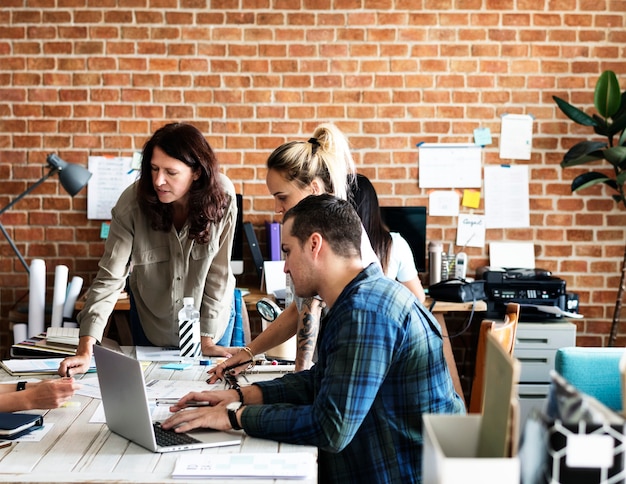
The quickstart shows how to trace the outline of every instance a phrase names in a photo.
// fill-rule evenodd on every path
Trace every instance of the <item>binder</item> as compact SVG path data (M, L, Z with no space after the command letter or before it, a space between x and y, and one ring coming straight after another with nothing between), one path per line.
M281 260L281 227L280 223L276 222L266 222L265 224L266 228L267 242L268 260L273 261L277 261Z
M35 414L17 413L0 413L0 437L3 439L13 439L42 426L43 424L43 416Z
M262 277L263 271L263 265L264 261L253 226L251 222L244 222L244 230L250 249L251 253L254 263L259 279L263 278Z

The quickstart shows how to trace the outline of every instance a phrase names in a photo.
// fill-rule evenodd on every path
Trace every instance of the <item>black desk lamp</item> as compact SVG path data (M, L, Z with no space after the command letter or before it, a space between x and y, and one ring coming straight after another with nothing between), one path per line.
M88 181L92 175L87 169L79 165L67 162L63 160L55 154L50 154L47 158L47 162L50 169L42 178L28 188L21 194L0 210L0 216L7 210L51 176L58 173L61 184L66 191L73 197L83 188L87 185ZM24 258L0 221L0 230L6 238L14 252L28 273L30 273L30 269Z

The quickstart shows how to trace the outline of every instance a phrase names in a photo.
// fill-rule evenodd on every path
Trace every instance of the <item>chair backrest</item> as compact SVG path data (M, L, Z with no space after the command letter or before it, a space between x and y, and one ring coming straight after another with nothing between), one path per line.
M516 334L520 311L520 305L516 303L509 303L506 308L506 312L504 322L497 322L489 320L483 320L480 327L476 352L476 357L474 371L474 377L471 388L469 408L469 413L482 413L483 405L486 356L486 342L488 333L492 333L500 343L507 353L512 356L515 344Z
M555 358L555 370L577 389L582 392L595 398L608 407L616 411L622 411L622 393L620 369L620 360L625 352L625 348L621 347L567 347L557 350Z

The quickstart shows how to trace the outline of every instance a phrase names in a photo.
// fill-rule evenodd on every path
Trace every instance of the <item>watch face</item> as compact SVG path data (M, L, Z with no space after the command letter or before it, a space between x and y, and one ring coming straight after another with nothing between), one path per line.
M267 321L272 322L278 317L278 312L274 306L270 301L264 299L260 299L256 304L257 310L263 319Z
M227 410L231 410L235 411L239 409L241 406L242 405L241 402L232 402L228 404L227 405Z

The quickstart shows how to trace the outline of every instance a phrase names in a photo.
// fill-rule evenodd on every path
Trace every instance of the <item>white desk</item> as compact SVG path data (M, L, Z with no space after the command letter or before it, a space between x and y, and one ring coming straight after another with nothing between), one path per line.
M258 452L269 453L306 451L317 455L317 448L292 445L245 436L241 445L160 454L151 452L111 432L105 424L90 424L89 420L100 403L99 399L76 395L71 400L81 402L81 407L68 407L45 411L44 422L55 424L40 442L29 442L13 443L12 447L0 449L0 481L23 482L70 483L91 481L125 483L183 483L181 479L175 480L170 477L177 457L184 453L231 453ZM207 367L199 366L182 371L160 369L161 363L152 363L146 371L146 379L172 379L199 380L198 387L203 388ZM272 373L248 375L249 383L280 376ZM0 381L16 381L26 379L13 377L0 370ZM274 480L250 480L245 482L256 483L279 482ZM298 482L317 483L317 478ZM247 385L246 381L240 377L240 385Z

